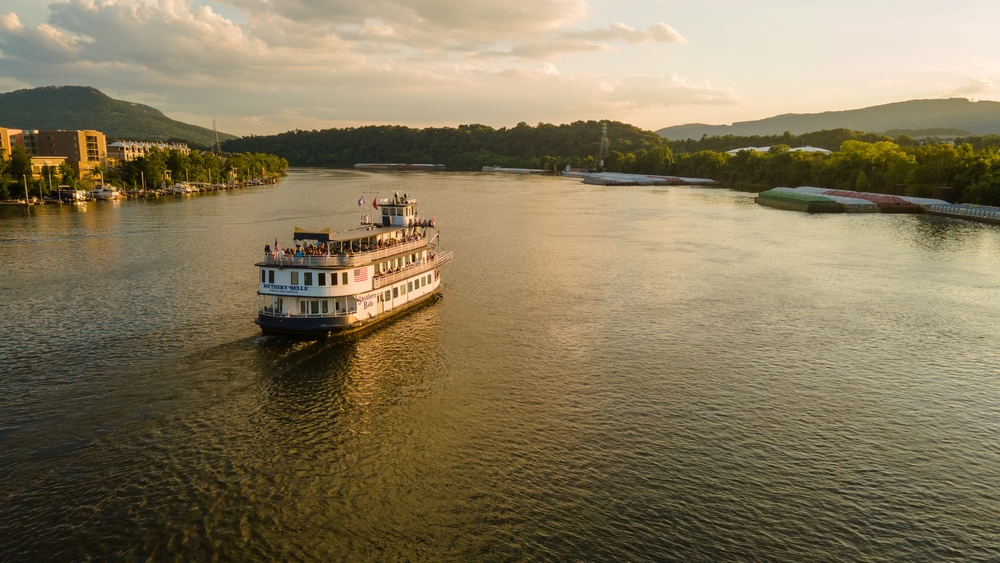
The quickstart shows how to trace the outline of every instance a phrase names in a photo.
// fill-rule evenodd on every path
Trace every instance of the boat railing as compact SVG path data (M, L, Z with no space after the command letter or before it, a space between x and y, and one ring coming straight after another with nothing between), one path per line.
M421 273L437 268L450 261L454 256L454 252L438 252L434 257L422 262L406 268L400 271L389 274L377 275L373 281L373 289L378 289L385 286Z
M316 267L358 266L427 246L428 241L425 237L417 240L390 246L377 250L327 256L308 256L296 257L292 256L276 257L272 254L266 255L265 264L271 266L287 267L291 266Z
M334 311L327 313L313 313L303 314L290 311L286 313L282 312L278 313L274 312L272 308L266 306L260 313L267 316L282 318L323 318L340 317L356 315L357 311L346 310Z

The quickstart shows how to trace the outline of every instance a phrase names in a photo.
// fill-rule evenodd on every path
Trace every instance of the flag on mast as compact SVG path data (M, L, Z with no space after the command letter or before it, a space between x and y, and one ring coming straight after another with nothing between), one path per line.
M365 202L365 197L363 193L358 201L358 206L360 207L364 206Z

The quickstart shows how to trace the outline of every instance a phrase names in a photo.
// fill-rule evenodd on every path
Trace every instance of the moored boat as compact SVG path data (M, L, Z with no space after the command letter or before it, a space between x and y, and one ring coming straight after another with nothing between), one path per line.
M364 220L360 228L334 233L329 230L310 231L296 227L293 236L296 248L288 253L280 249L277 239L273 249L265 247L265 260L256 264L259 270L259 304L256 322L264 333L310 339L355 332L427 302L441 290L441 267L452 260L453 253L439 250L439 234L435 219L423 219L417 214L417 200L397 195L372 203L381 213L380 221Z
M113 200L120 199L124 197L120 191L116 187L107 185L97 187L91 191L91 198L98 200Z

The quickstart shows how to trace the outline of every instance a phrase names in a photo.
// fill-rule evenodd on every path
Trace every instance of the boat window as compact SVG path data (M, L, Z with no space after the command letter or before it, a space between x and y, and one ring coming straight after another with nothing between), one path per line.
M304 276L304 285L312 285L313 279L313 273L311 272L305 272L303 278Z
M402 284L398 287L400 287L400 295L405 295L407 290L405 284Z
M423 277L421 277L418 281L420 287L424 287L426 284L426 279Z
M329 304L328 300L323 300L322 303L322 312L323 314L327 314L329 312L329 308L328 304Z
M325 286L326 284L326 273L319 273L318 276L318 285L321 286Z
M386 290L384 294L383 302L384 301L389 301L391 292L388 290Z
M268 283L274 284L274 274L275 274L274 270L269 270L268 275Z
M383 207L382 210L382 215L384 216L388 216L389 214L389 208L385 207Z
M266 277L265 270L263 269L261 269L261 283L265 283Z
M342 283L343 285L347 285L348 283L348 274L346 271L342 273Z
M291 280L290 284L294 286L299 284L298 283L298 272L293 271L289 274L291 275Z
M300 311L302 315L308 314L307 313L307 302L303 300L304 301L300 301Z
M392 290L393 298L398 298L399 296L399 294L398 287L394 287Z
M407 285L407 290L409 291L413 291L413 282L408 282Z
M339 299L335 299L335 308L339 313L340 309L341 299L337 298Z
M283 311L283 298L277 298L277 306L276 308L278 313L284 312Z
M336 272L334 272L330 274L330 279L331 285L338 285L338 277Z
M314 300L315 301L311 301L310 306L310 310L311 314L319 314L319 302Z

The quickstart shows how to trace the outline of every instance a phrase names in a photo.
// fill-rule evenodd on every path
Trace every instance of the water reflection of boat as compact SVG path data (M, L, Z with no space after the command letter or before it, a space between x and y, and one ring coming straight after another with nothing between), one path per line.
M280 249L276 239L274 249L265 248L265 261L256 264L260 271L258 324L264 333L310 338L355 332L426 302L441 289L440 267L452 260L453 253L439 250L435 241L439 239L435 219L421 219L417 213L417 201L397 194L392 198L373 202L373 207L381 208L381 224L365 219L360 228L341 232L294 230L295 251L287 253Z

